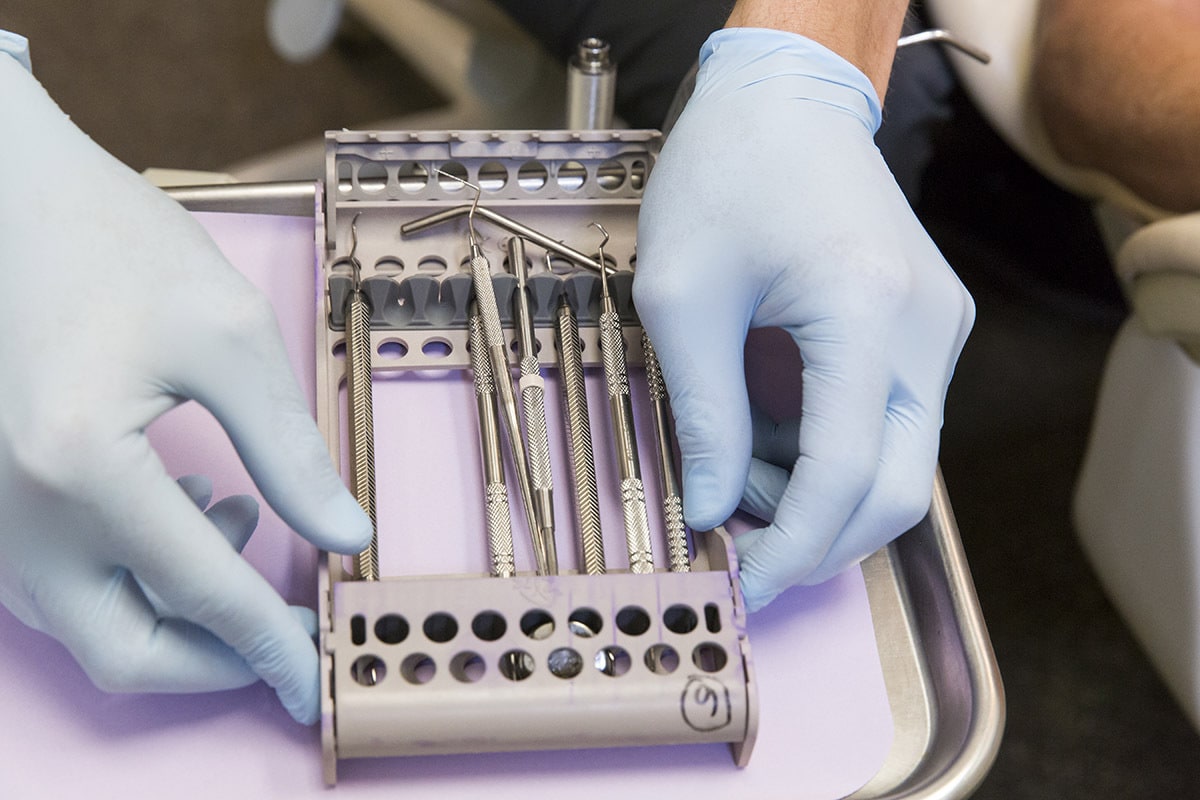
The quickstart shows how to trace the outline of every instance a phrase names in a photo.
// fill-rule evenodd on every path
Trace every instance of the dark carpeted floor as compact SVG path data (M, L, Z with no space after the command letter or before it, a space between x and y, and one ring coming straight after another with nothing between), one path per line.
M1105 353L1124 311L1085 208L1039 179L1001 144L964 102L959 115L941 140L919 212L978 302L978 323L963 355L948 401L942 464L1007 690L1009 726L999 758L978 798L1180 798L1200 796L1200 741L1101 592L1074 539L1067 512ZM0 9L0 25L32 37L36 72L67 112L102 145L134 167L165 166L212 169L279 146L318 136L327 128L352 127L437 103L434 93L369 36L353 35L311 65L284 65L268 49L262 23L265 0L186 0L169 4L145 0L97 4L7 0Z

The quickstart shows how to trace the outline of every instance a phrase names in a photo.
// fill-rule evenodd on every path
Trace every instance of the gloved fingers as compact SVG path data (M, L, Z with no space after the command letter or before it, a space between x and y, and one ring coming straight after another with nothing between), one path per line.
M180 487L192 500L196 507L202 511L207 508L212 499L213 489L211 480L206 476L198 474L192 474L179 477L176 482Z
M334 469L327 446L320 435L292 373L273 313L267 301L255 292L229 305L216 332L188 344L194 348L193 359L179 358L185 372L173 376L181 394L197 399L215 415L231 438L241 458L265 499L293 529L322 549L353 554L365 548L371 537L371 524Z
M890 408L879 470L870 492L848 521L844 529L829 549L821 563L802 581L806 584L817 584L829 579L851 565L857 563L918 523L928 513L936 473L941 403L931 406L915 403L907 403Z
M169 479L154 462L134 471L137 479L123 482L113 498L113 527L126 533L124 546L114 554L174 615L207 629L244 659L252 671L274 688L284 706L299 721L308 725L317 718L318 701L316 652L310 636L272 587L213 528L213 524L191 504L188 498L170 486ZM227 512L242 511L236 502L228 504Z
M635 302L659 360L674 415L676 435L681 455L685 521L692 527L706 530L723 522L736 508L749 466L751 443L751 422L743 365L743 350L752 302L740 303L726 294L744 291L744 287L690 286L685 282L689 271L660 263L650 272L636 276L634 286ZM654 258L654 248L639 258ZM666 256L688 258L681 253Z
M873 485L878 470L888 395L887 370L867 348L847 348L836 329L809 333L813 338L798 342L805 361L802 417L800 421L797 450L799 454L770 524L752 546L743 545L741 575L747 606L753 609L766 604L782 590L803 580L825 557L828 550Z
M753 457L739 508L769 523L773 520L779 503L787 489L790 473L787 469ZM748 542L739 547L748 546Z
M241 553L255 530L259 516L258 502L250 495L234 495L225 498L207 508L199 507L207 518L217 529L234 550ZM167 617L174 616L175 612L150 588L142 586L145 595L159 616ZM195 482L188 481L190 486L197 486ZM211 483L207 484L211 490Z
M107 577L90 576L91 583L66 570L46 575L38 602L47 625L43 629L65 645L98 688L111 692L162 692L171 693L217 691L247 686L260 679L244 659L209 631L184 619L163 619L147 600L133 576L124 568L116 568Z

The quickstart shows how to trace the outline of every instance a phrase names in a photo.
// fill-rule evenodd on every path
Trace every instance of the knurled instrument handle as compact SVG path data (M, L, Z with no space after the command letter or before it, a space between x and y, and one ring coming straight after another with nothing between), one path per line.
M372 353L369 322L370 309L362 290L356 286L349 296L346 322L347 380L351 482L354 495L369 518L372 526L372 536L368 548L357 555L355 560L357 577L366 580L378 580L378 546L374 462L371 360Z
M576 518L583 573L591 575L605 574L605 555L599 507L598 492L581 345L576 317L565 297L560 300L556 321L556 331L558 338L558 357L571 480L574 494Z
M619 317L608 298L602 298L602 312L599 319L601 355L603 360L620 484L623 515L631 571L638 573L653 572L653 563L644 488L641 478L622 331Z
M495 384L478 314L472 314L469 319L470 360L473 373L477 404L485 495L485 513L492 575L499 577L512 577L515 573L511 518L507 487L504 481L503 461L495 400Z
M672 420L668 397L659 362L655 351L647 334L643 331L642 342L647 383L651 400L651 407L658 461L658 469L670 570L674 572L690 572L690 564L686 530L683 517L681 491L675 464L672 442L674 438Z

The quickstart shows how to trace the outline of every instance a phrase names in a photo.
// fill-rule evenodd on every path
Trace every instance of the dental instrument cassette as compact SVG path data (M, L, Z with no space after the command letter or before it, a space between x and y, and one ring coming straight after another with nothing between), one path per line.
M667 394L652 347L643 334L632 299L638 209L661 139L648 131L344 133L328 133L323 210L318 216L317 420L351 489L376 527L371 548L356 556L327 555L318 569L323 740L325 781L335 784L339 759L520 750L727 743L738 766L748 763L757 727L756 690L732 543L725 530L685 530Z

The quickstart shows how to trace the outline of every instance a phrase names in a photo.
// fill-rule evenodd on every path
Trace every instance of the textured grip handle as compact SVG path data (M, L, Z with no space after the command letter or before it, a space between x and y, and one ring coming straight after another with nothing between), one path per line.
M470 263L473 286L476 294L486 343L490 346L502 345L504 340L494 288L491 279L490 263L481 253L472 257Z
M567 432L567 442L583 573L591 575L605 574L605 559L600 517L597 484L584 372L577 320L569 305L563 300L560 304L556 325L559 342L558 354L563 402L564 421Z
M371 348L369 322L369 308L360 290L350 295L346 326L347 346L347 379L351 481L353 493L372 523L372 536L369 547L356 557L357 576L366 580L378 580L378 548L374 464L373 429L373 405L371 375Z
M689 552L681 498L677 495L672 495L663 498L663 505L665 526L669 563L669 569L673 572L690 572Z
M552 489L553 483L551 469L547 426L545 412L544 387L539 377L536 385L522 385L521 394L526 427L526 434L532 487L535 491Z
M485 498L486 520L492 567L492 575L496 577L512 577L515 573L515 567L511 526L511 515L506 484L493 482L485 487Z
M619 315L614 312L604 312L599 317L601 354L603 359L607 390L610 398L630 394L625 359L624 340L622 335Z
M640 479L626 479L620 483L622 507L631 572L640 574L651 573L654 569L649 527L643 483Z
M673 433L666 389L657 355L647 334L643 332L642 343L647 383L652 405L652 418L655 430L655 442L658 453L659 481L662 498L670 570L674 572L690 572L690 564L686 530L683 516L680 486L676 470L672 445Z

